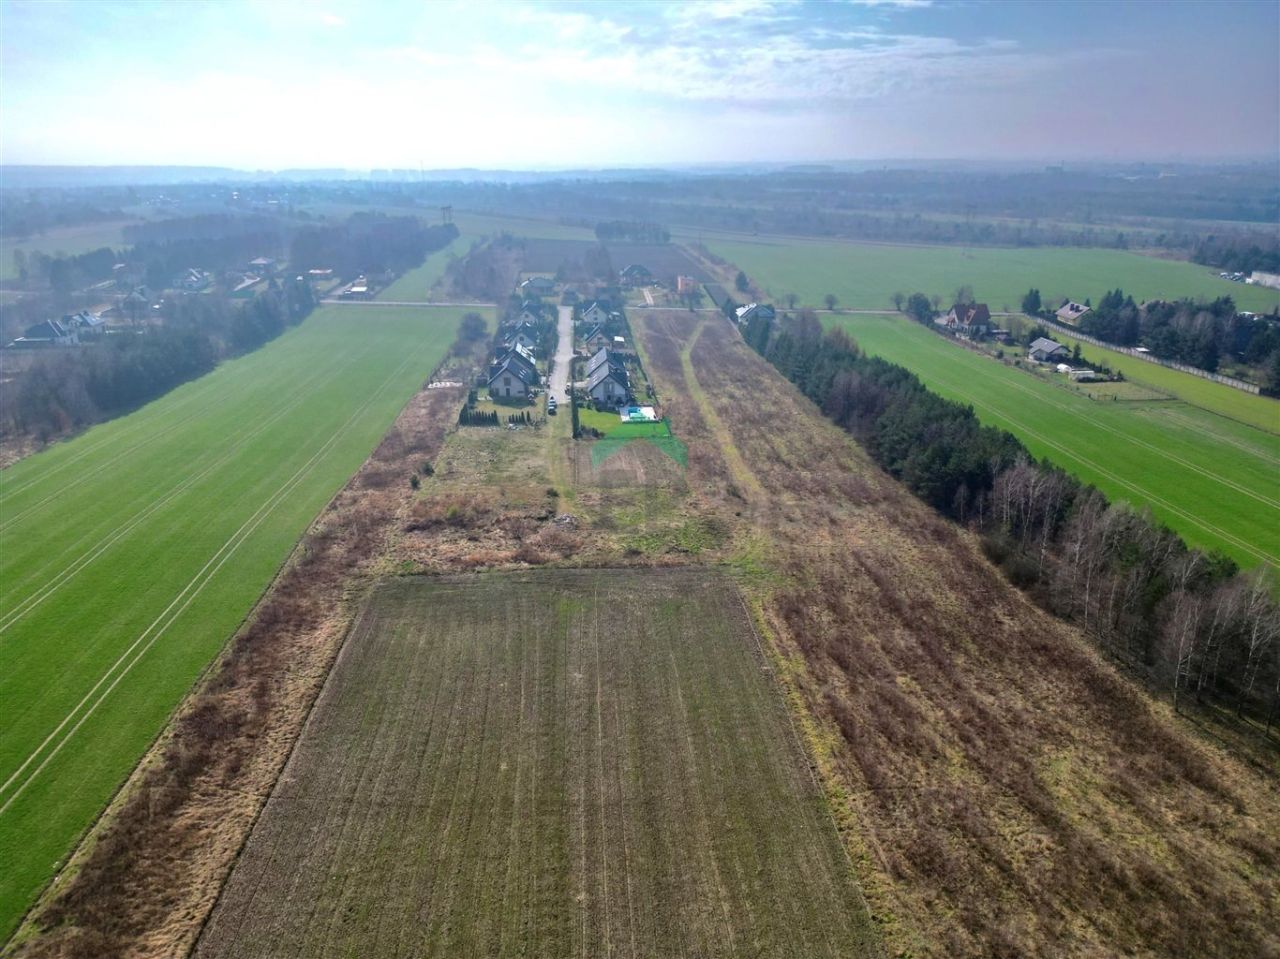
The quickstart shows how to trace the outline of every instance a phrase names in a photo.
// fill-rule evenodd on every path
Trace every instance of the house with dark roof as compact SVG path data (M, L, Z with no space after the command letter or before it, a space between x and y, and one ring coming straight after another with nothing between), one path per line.
M1059 321L1067 324L1074 325L1086 314L1090 312L1090 308L1081 304L1069 301L1056 311L1056 316Z
M586 372L589 379L602 365L610 365L625 376L626 374L625 365L621 356L607 348L602 347L591 355L587 363Z
M589 374L587 381L587 393L598 405L616 406L626 401L630 393L627 372L607 359L598 363L593 372Z
M588 350L593 353L611 345L612 341L612 337L606 333L603 325L596 325L584 336L583 340Z
M504 334L503 342L508 346L517 345L532 352L537 344L537 329L531 322L521 321L515 327Z
M528 399L537 383L537 374L521 362L518 354L513 351L491 369L487 385L490 396L496 399L507 399L511 398Z
M105 328L105 320L100 314L86 310L63 316L61 322L64 327L80 336L94 337L101 334Z
M597 300L589 303L580 310L580 322L594 326L599 326L608 321L609 315L609 310L600 302Z
M48 319L27 328L21 336L13 341L10 347L20 349L40 349L74 345L79 342L76 330L65 325L60 319Z
M735 309L735 314L740 324L745 324L754 319L771 320L775 319L776 311L772 305L752 303Z
M539 385L539 376L532 352L517 345L501 348L495 355L494 361L491 367L491 373L508 360L512 360L529 373L533 385Z
M188 292L199 292L205 290L212 284L213 278L207 271L191 268L184 271L175 278L172 285L174 289L182 290Z
M537 296L552 295L556 287L555 281L549 278L541 276L535 276L527 279L520 284L519 288L522 295L527 296Z
M1032 341L1028 348L1028 357L1035 362L1056 362L1070 357L1070 351L1064 346L1050 339L1044 337L1040 337Z
M991 315L987 304L956 304L946 316L944 324L950 331L966 337L979 337L985 335L991 326Z
M644 264L632 263L619 272L620 283L624 286L640 286L650 284L653 280L653 274Z

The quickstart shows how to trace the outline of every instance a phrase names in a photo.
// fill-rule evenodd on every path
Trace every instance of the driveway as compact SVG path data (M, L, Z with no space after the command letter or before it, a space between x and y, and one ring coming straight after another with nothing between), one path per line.
M551 371L549 387L550 395L555 397L558 404L567 405L569 401L568 390L568 381L573 355L573 306L560 305L558 315L558 344Z

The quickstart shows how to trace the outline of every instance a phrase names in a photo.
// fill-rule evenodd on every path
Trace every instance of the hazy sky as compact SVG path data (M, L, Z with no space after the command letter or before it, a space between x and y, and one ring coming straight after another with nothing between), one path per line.
M0 0L0 160L6 163L231 165L241 167L591 167L693 162L901 157L942 158L1160 158L1280 155L1280 3L1103 3L884 0L813 3L755 0L692 3L278 2L111 2L107 0Z

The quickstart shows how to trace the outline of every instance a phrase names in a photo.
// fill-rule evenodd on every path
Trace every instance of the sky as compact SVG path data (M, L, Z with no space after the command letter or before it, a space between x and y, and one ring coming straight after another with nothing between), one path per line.
M1280 157L1280 2L979 2L975 0L707 0L703 2L360 2L0 0L0 162L7 164L157 164L226 166L259 170L298 168L550 169L873 159L1146 159Z

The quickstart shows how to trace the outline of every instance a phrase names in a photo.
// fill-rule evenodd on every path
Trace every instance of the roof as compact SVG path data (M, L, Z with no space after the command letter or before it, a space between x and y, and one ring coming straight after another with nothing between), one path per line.
M1066 349L1062 345L1050 339L1043 337L1039 337L1032 342L1029 347L1029 351L1033 352L1040 351L1051 353L1060 349Z
M951 313L956 317L957 321L965 325L984 325L990 323L991 315L988 305L984 303L977 304L956 304L952 309Z
M65 327L69 328L77 326L93 328L101 325L106 322L100 315L83 309L75 314L65 315L62 319L62 323Z
M534 384L534 373L523 365L513 353L509 355L492 370L488 382L491 386L499 376L506 374L513 376L528 386Z
M550 278L539 276L527 278L520 286L536 286L550 288L554 288L556 282Z
M608 311L598 300L594 300L583 307L581 311L584 315L588 313L598 311L607 315Z
M1074 302L1069 302L1060 307L1056 312L1057 316L1065 318L1075 319L1090 311L1090 308Z
M612 378L624 390L628 388L627 378L625 372L611 364L601 363L597 368L588 378L587 388L589 392L607 380Z
M590 340L598 336L608 336L606 335L602 325L596 324L587 334L583 335L585 340Z
M625 373L625 367L621 359L606 347L602 347L591 356L587 364L587 374L589 378L597 369L606 364L618 371Z
M652 275L650 270L642 264L634 263L625 267L619 274L623 276L646 275Z
M27 328L24 333L23 340L48 340L64 338L70 336L70 332L59 319L48 319Z

